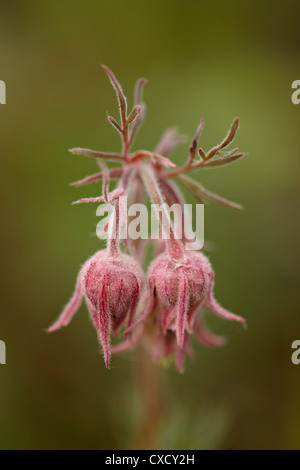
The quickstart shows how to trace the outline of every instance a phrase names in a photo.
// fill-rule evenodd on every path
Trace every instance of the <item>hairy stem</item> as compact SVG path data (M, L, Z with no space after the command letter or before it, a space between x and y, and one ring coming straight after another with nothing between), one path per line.
M140 421L138 425L136 433L134 437L132 446L133 450L148 450L155 449L157 437L164 413L164 403L163 390L160 375L156 366L149 357L148 352L141 346L136 347L136 357L138 358L136 370L136 380L140 399L141 409Z

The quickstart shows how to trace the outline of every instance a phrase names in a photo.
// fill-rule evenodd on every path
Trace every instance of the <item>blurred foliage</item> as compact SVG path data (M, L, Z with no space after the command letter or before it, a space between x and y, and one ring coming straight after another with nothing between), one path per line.
M7 366L0 366L0 449L120 449L129 448L137 419L134 400L136 396L135 371L138 358L131 353L115 357L110 372L105 369L94 330L89 321L86 309L82 307L69 328L54 335L45 335L45 329L55 318L71 294L79 266L101 246L94 233L97 220L94 206L72 207L70 203L79 197L97 195L100 189L97 185L75 189L66 184L95 171L95 161L67 153L68 148L80 146L110 151L119 150L118 138L105 120L106 112L117 113L115 97L100 64L105 62L115 72L129 98L136 78L144 76L150 79L145 91L147 118L135 145L152 150L165 127L176 125L191 138L202 115L206 119L201 145L205 150L220 142L235 116L241 117L236 144L249 155L238 163L214 170L198 171L196 178L208 188L244 205L244 213L212 205L205 206L205 237L215 245L209 255L216 272L216 298L226 307L248 319L248 331L208 316L207 320L215 331L230 336L229 344L222 350L205 349L195 344L195 357L188 361L185 374L180 376L172 367L163 372L167 390L168 408L157 444L158 448L273 448L300 448L299 368L291 363L291 342L300 337L299 300L299 138L300 108L291 103L291 82L300 78L299 49L299 2L288 0L283 4L274 2L213 2L168 0L109 2L102 0L74 1L0 0L0 78L7 84L7 104L0 109L2 195L0 337L7 344ZM183 145L174 154L175 163L184 162L188 149Z

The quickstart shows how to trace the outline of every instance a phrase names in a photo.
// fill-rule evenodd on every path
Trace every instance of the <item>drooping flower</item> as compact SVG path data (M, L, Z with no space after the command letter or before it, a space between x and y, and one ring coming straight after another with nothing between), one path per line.
M119 254L113 257L106 249L98 252L85 263L80 271L77 281L76 288L72 298L57 321L49 328L49 332L53 332L63 326L67 326L78 309L80 305L82 297L84 297L93 321L98 333L99 340L103 348L105 361L108 366L110 359L110 334L111 330L117 337L120 327L125 326L129 328L132 323L134 313L143 285L143 281L144 275L142 270L132 257L124 254Z
M98 252L85 263L79 273L74 294L59 318L48 330L53 331L68 324L79 307L81 300L85 299L104 351L105 363L109 364L111 355L134 347L138 342L142 342L155 360L167 361L173 356L179 370L183 371L185 354L191 354L191 340L194 335L201 343L211 346L223 346L226 339L213 335L204 327L203 312L207 309L225 319L237 321L245 325L245 320L221 307L213 297L214 274L208 258L202 253L186 250L184 234L179 241L175 235L177 228L180 233L187 222L182 218L174 228L168 213L160 219L162 232L170 235L167 240L161 238L155 241L155 255L148 271L148 283L144 282L145 275L141 267L148 241L128 239L123 241L125 249L131 254L121 252L118 230L122 225L123 209L119 202L121 196L126 195L132 204L143 202L147 193L154 205L184 205L181 193L172 180L178 181L186 187L196 199L202 203L208 201L237 209L241 206L207 190L199 182L187 177L186 173L192 170L229 164L245 156L236 149L224 151L235 137L239 123L238 117L234 120L226 137L216 146L206 152L201 148L197 149L198 140L203 129L204 122L202 118L191 143L186 163L178 169L168 157L175 147L184 140L173 128L166 131L154 151L139 150L131 153L132 144L145 115L142 94L145 79L138 80L135 88L133 109L128 113L127 100L119 83L111 70L103 66L117 95L120 113L120 122L108 115L108 120L121 136L122 148L121 153L97 151L78 147L71 149L72 154L88 156L96 159L101 171L74 183L75 187L102 180L102 196L82 199L76 203L97 202L108 202L115 207L113 220L116 236L109 240L107 249ZM110 333L119 337L124 334L124 341L110 347ZM108 169L101 160L113 160L122 167ZM109 194L108 185L110 178L119 180L117 188Z
M124 192L124 188L119 188L108 194L108 185L109 181L106 166L102 164L105 177L103 184L103 196L98 198L84 199L76 202L100 202L105 201L115 205L110 225L111 236L109 239L107 249L99 251L85 262L79 273L75 290L73 296L57 321L49 329L50 333L64 326L67 326L78 309L80 305L82 297L84 297L92 319L97 330L100 343L103 348L105 363L109 364L111 354L110 343L110 336L111 330L117 337L121 327L130 328L138 301L144 285L144 274L136 259L119 251L119 198Z
M166 224L171 237L167 240L165 252L158 256L151 264L148 271L148 280L150 297L147 308L141 317L136 320L132 327L146 320L155 310L157 319L158 344L164 345L162 351L173 351L174 355L181 357L180 364L183 364L184 351L189 343L188 338L195 332L198 338L204 342L211 340L211 345L220 346L224 342L215 340L205 329L200 317L201 312L206 309L225 319L239 322L246 327L245 319L226 310L213 297L214 275L210 262L204 254L185 249L183 243L175 238L174 227L166 212L162 219L162 225ZM143 174L144 181L153 203L160 203L163 208L163 196L153 172L147 170ZM164 352L165 357L171 355ZM176 336L176 348L174 342Z
M160 320L162 331L165 332L169 330L176 331L178 346L183 347L185 331L193 333L198 311L202 308L208 309L217 315L226 319L240 322L245 326L245 320L241 317L234 314L222 308L214 298L213 293L214 276L212 268L207 257L201 253L186 251L182 259L175 259L171 257L169 253L162 254L158 259L154 260L148 271L148 278L150 289L150 295L155 296L160 309Z
M224 319L239 322L246 328L245 319L223 308L215 299L213 295L214 279L213 270L207 257L201 253L186 251L181 259L172 258L167 250L150 264L148 272L149 296L148 306L127 331L137 327L142 323L147 323L147 318L155 324L153 336L154 338L152 352L155 359L166 359L173 355L177 366L182 372L185 352L191 352L190 342L193 334L204 345L215 347L223 346L226 342L225 338L213 334L205 328L202 311L207 310ZM154 319L149 318L154 315Z

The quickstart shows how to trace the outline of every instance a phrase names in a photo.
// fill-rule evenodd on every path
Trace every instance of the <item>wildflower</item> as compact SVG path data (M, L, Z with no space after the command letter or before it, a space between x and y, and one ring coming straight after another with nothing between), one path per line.
M158 259L154 260L148 272L149 285L151 286L150 295L155 296L160 306L160 317L161 327L164 332L171 329L176 332L179 347L183 346L185 330L192 333L194 328L195 317L200 307L203 307L226 319L237 321L245 325L245 321L243 318L233 314L222 308L216 301L213 296L213 283L214 275L211 266L207 257L201 253L189 252L187 251L181 259L174 259L167 253L162 254Z
M131 325L134 313L143 283L143 279L144 275L141 269L132 257L122 254L118 254L118 256L113 256L105 250L98 252L85 263L80 271L73 296L56 323L49 328L49 332L53 332L63 326L67 326L78 309L81 302L82 296L84 296L93 321L98 333L99 340L102 345L104 353L105 363L109 365L110 357L110 330L117 336L119 328L125 324L127 328Z
M117 337L119 328L126 324L127 330L131 326L135 310L144 283L144 273L134 258L119 251L118 231L119 213L118 196L123 194L123 190L118 189L109 195L107 190L108 180L106 179L103 186L103 196L95 199L99 201L117 201L112 222L116 234L115 238L110 238L107 249L99 251L84 264L79 274L74 294L58 320L49 329L50 333L64 326L67 326L80 306L82 296L84 296L93 321L98 333L99 340L103 348L105 362L108 366L110 359L110 334L111 330ZM106 168L103 164L103 171L106 172ZM88 202L84 199L77 202Z
M204 308L210 310L217 315L228 320L238 321L246 326L245 319L226 310L218 304L213 295L214 274L208 258L204 254L186 250L181 241L176 239L172 224L166 213L162 221L167 224L170 231L170 237L167 241L167 249L153 261L148 270L148 279L150 296L148 306L144 314L137 320L135 324L145 321L148 315L156 309L158 318L158 327L160 334L165 335L165 342L166 350L174 349L174 334L171 342L170 333L176 332L177 346L182 350L186 349L188 343L187 336L193 334L195 326L199 340L208 338L202 325L197 316ZM163 202L163 197L153 172L146 170L143 174L145 185L154 203ZM214 342L216 346L221 344Z
M112 204L115 209L110 227L114 227L115 237L110 237L106 250L99 251L85 263L79 273L75 291L70 301L57 321L48 331L53 331L69 324L84 296L104 351L105 363L109 364L111 354L131 349L139 342L147 348L155 361L167 362L174 356L178 370L183 371L185 354L192 354L191 342L194 336L203 344L217 347L225 344L225 339L214 335L205 328L203 316L205 310L209 310L220 317L246 324L244 319L224 309L213 297L214 274L209 260L203 253L186 249L184 235L180 241L175 232L188 222L183 218L174 226L165 207L175 204L183 207L183 198L179 189L173 181L181 183L190 191L194 198L202 203L208 201L240 210L241 206L207 190L197 181L187 176L188 172L198 169L229 164L244 156L238 149L226 150L235 137L239 124L238 117L234 120L225 138L216 146L207 151L197 146L205 122L201 119L189 149L187 160L183 166L178 167L168 158L174 148L186 139L173 128L167 130L153 151L140 150L132 152L131 148L145 115L145 106L142 100L142 93L146 80L140 78L135 85L133 109L129 112L127 101L121 86L109 68L103 66L116 93L119 105L120 121L108 115L108 121L119 133L122 145L121 152L104 152L78 147L71 149L73 155L82 155L96 159L101 171L73 183L77 187L102 180L102 196L81 199L75 203L104 202ZM141 267L148 240L123 240L126 253L122 251L119 231L123 215L119 201L121 195L126 195L130 203L143 202L148 194L152 203L164 207L164 215L158 214L163 233L170 233L167 240L155 240L155 257L151 264L146 277ZM118 337L123 337L123 341L110 347L110 333ZM122 165L108 169L102 160L113 161ZM116 189L109 193L109 180L119 180Z

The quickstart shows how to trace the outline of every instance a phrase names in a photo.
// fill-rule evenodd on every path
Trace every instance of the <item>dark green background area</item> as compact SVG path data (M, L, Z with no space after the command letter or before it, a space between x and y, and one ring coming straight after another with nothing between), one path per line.
M0 0L0 78L7 84L7 104L0 107L1 179L1 253L0 339L7 344L7 366L0 366L0 449L129 449L141 409L135 379L138 357L131 352L114 358L111 371L106 370L94 330L83 305L69 328L49 336L45 332L71 295L79 266L102 245L94 234L97 218L95 205L72 207L71 202L82 196L97 196L102 188L97 184L78 189L67 184L93 172L98 168L92 159L73 156L66 149L77 146L113 151L119 151L118 137L106 120L106 113L117 114L115 96L100 65L104 62L114 70L130 100L135 79L141 76L149 78L145 93L147 118L135 146L152 150L165 127L176 125L191 138L202 115L206 120L200 146L207 149L221 141L235 115L241 118L236 144L249 155L238 163L214 170L198 171L194 177L208 188L244 205L243 213L210 204L205 207L205 237L215 245L209 255L216 274L215 296L225 307L247 318L249 327L246 333L237 325L206 317L213 330L229 337L229 345L219 350L206 349L195 343L195 357L188 361L184 376L172 368L159 370L166 387L166 409L156 446L169 449L220 448L244 449L253 448L300 448L300 367L291 363L291 343L300 337L299 299L299 179L300 107L291 103L291 83L300 78L299 1L271 2L244 2L156 0L146 1L8 1ZM182 145L174 154L175 163L183 163L187 155L187 145Z

